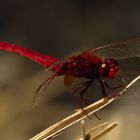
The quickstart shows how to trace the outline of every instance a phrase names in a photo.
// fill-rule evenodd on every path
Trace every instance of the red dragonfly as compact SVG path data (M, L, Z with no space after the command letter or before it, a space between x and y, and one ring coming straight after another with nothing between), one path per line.
M105 81L107 79L115 79L118 75L120 71L120 69L119 64L117 60L119 59L123 59L133 57L140 57L140 38L136 38L136 39L129 40L122 42L117 43L103 46L87 51L78 53L79 54L72 55L63 59L59 59L49 56L44 55L26 48L20 47L19 45L11 44L4 42L0 42L0 49L8 51L17 53L30 59L53 71L51 75L44 83L40 85L33 100L34 105L38 102L41 96L43 95L44 91L55 77L58 76L64 75L64 84L67 86L71 86L73 82L74 84L75 79L83 78L87 78L85 82L76 86L72 91L72 93L77 93L77 91L82 99L83 95L87 89L91 86L94 80L97 80L100 86L101 94L102 92L102 97L106 97L107 96L105 88L115 89L121 87L121 85L117 86L113 88L108 85Z

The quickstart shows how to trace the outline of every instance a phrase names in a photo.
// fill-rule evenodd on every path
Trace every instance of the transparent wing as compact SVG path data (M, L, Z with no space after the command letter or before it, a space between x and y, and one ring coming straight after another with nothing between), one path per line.
M138 38L137 38L129 40L122 42L120 42L116 43L103 46L99 47L96 48L89 51L91 53L97 53L95 54L100 55L106 57L114 58L119 59L123 59L135 57L140 57L140 37Z
M118 61L120 66L120 74L118 75L121 75L123 79L128 81L129 82L133 79L140 74L140 58L134 57L135 58L122 59Z
M94 102L101 98L100 89L98 85L98 82L96 80L92 82L88 79L84 78L78 78L70 76L66 76L65 78L64 76L64 82L65 86L69 88L70 90L71 95L72 95L77 98L77 100L80 106L82 105L83 106Z
M77 89L79 88L79 92L81 90L82 86L83 84L84 86L84 83L88 80L85 78L78 78L73 76L67 75L65 75L64 78L64 85L68 88L72 90L73 94L74 92L73 91L77 90L78 91Z
M47 88L51 82L57 75L57 74L62 68L62 67L66 64L61 62L65 62L63 60L59 60L57 61L50 66L47 70L47 72L50 70L54 71L53 72L50 77L41 84L38 88L35 95L34 95L32 103L32 107L34 108L38 103L40 99L43 95L45 92Z
M45 92L45 91L51 82L55 77L55 76L53 73L46 81L41 84L37 90L32 102L32 107L34 108L38 103L40 99Z

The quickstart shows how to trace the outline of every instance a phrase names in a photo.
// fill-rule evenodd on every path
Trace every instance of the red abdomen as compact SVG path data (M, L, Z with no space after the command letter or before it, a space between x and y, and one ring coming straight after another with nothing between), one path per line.
M96 75L98 66L101 62L101 58L98 57L87 52L84 52L80 54L79 55L70 57L66 63L66 64L63 70L63 74L65 74L77 77L95 78L96 78Z

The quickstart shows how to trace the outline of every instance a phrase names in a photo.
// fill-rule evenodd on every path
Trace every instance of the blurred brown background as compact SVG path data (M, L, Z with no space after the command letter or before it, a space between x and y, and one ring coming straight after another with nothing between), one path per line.
M61 57L79 50L96 47L99 45L106 44L140 36L140 2L133 0L122 1L120 0L113 1L109 0L104 1L65 0L39 0L41 1L33 0L0 0L0 40L20 44L26 47L48 55L51 55L57 57ZM62 77L55 79L50 86L38 105L35 109L31 108L32 99L39 85L46 79L48 75L42 67L35 63L27 59L17 55L1 51L0 54L0 140L26 140L65 117L73 113L73 110L79 107L76 102L70 94L68 90L64 87ZM98 115L103 117L102 121L97 120L93 115L91 120L87 120L87 128L91 128L104 121L118 121L121 125L112 131L112 132L101 140L139 140L140 134L140 96L139 82L130 90L126 96L121 98L99 112ZM80 135L80 128L78 123L68 129L63 134L53 139L60 140L71 140ZM132 60L129 67L131 67L136 65Z

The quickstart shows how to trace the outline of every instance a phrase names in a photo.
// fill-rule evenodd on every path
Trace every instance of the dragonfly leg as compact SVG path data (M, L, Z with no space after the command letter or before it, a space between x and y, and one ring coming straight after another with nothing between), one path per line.
M98 113L93 113L98 120L102 120L103 119L96 114Z
M98 78L98 81L101 89L101 93L103 98L107 96L106 94L105 87L103 80L100 78Z
M81 84L77 87L73 89L71 93L74 94L80 92L80 90L82 90L87 86L88 82L85 82Z
M83 97L83 95L85 92L89 87L90 85L91 87L91 85L94 80L89 80L91 81L88 81L81 85L77 88L75 90L74 89L72 93L74 93L82 89L82 90L80 94L81 99L80 106L80 107L88 118L91 119L93 118L89 117L89 116L86 112L82 106L81 108L81 101L83 103L84 101L84 104L88 105L87 102L86 103ZM101 118L95 113L94 112L95 117L99 120L103 119Z
M89 80L91 81L88 81L83 84L82 84L78 87L72 91L72 96L73 95L75 95L73 93L80 92L81 93L79 94L81 98L79 99L81 99L79 103L80 107L86 116L90 119L93 119L90 117L89 116L86 112L82 106L83 102L85 105L88 105L86 101L84 100L83 95L90 85L92 84L93 80ZM99 118L98 116L97 118ZM82 91L80 91L80 90L81 90Z
M113 90L121 88L125 88L126 85L124 83L119 85L115 87L110 87L110 85L108 83L104 82L104 84L108 89ZM118 93L115 93L108 95L108 98L111 98L116 97L121 95Z
M91 85L93 81L94 80L89 80L91 81L86 82L86 85L82 91L81 91L80 96L82 99L85 92Z
M86 101L84 100L83 95L90 85L92 84L93 80L91 81L92 80L85 82L85 83L80 85L74 89L71 93L74 94L76 93L80 95L82 103L83 101L85 105L88 105Z

